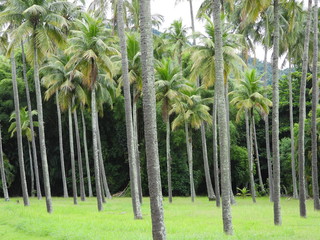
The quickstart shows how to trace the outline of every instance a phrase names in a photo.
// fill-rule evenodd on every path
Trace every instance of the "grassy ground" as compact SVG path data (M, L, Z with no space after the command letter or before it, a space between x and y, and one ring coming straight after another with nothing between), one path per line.
M54 213L50 215L46 213L44 200L31 199L30 207L24 207L20 197L18 204L16 198L7 203L0 199L0 240L38 240L59 239L89 240L93 239L102 240L141 240L152 239L151 234L150 209L148 199L145 198L142 208L144 220L134 220L131 208L131 200L127 198L116 198L105 204L103 212L97 213L96 200L92 198L75 206L72 203L72 199L54 198ZM198 197L195 203L191 203L190 198L174 198L172 205L165 198L164 205L168 240L186 240L233 239L254 240L273 239L293 239L316 240L320 239L320 212L314 212L311 199L307 202L308 208L308 217L305 219L299 218L298 200L282 199L283 226L279 227L273 226L273 207L267 198L258 198L256 204L252 204L251 199L237 198L237 204L232 210L235 235L227 238L222 232L221 209L216 208L214 202L210 202L204 197Z

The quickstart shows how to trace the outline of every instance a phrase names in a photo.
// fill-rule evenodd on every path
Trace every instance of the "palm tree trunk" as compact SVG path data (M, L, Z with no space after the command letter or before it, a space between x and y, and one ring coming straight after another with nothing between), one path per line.
M132 106L133 106L132 110L133 114L133 129L134 139L134 143L136 158L137 171L139 195L140 204L142 204L143 199L142 188L141 174L140 159L139 144L138 133L137 114L137 100L135 99L136 97L136 89L134 85L133 87L133 102Z
M37 106L38 116L39 131L40 149L41 153L42 165L44 183L44 187L46 199L46 202L47 212L50 213L52 212L52 203L51 194L50 183L48 165L46 147L45 139L44 124L43 116L42 99L39 75L38 57L37 46L35 42L34 45L34 77L36 93Z
M190 193L192 202L194 202L195 198L194 177L193 179L193 155L192 144L192 140L191 131L189 136L189 129L188 124L185 120L185 127L186 143L187 147L188 165L189 170L190 186Z
M85 193L84 179L83 172L83 167L81 149L80 138L79 129L78 124L79 126L77 113L76 108L73 113L75 129L76 137L77 152L78 162L79 173L80 183L80 193L81 201L85 201L86 196Z
M267 115L264 116L265 127L265 131L266 147L267 160L268 172L268 177L269 193L269 197L270 201L273 201L273 176L272 163L270 147L269 127L269 116ZM268 50L267 43L265 43L264 50L265 51L264 56L264 74L265 74L263 78L264 78L264 82L265 90L267 87L267 73L268 75L267 68L267 56ZM265 28L268 29L268 27Z
M273 168L274 186L273 184L274 196L274 225L281 225L282 221L281 218L280 195L280 164L279 141L279 78L278 69L279 47L279 39L280 35L279 26L279 0L274 0L274 26L275 26L273 38L273 64L272 69L273 69L272 73L273 85L273 94L272 98L273 102L272 119L272 134Z
M252 118L253 124L253 133L254 145L256 157L257 164L257 168L259 180L259 184L262 192L265 193L265 190L262 178L260 163L258 147L256 131L255 123L255 119L253 115Z
M119 33L122 61L122 70L123 82L125 101L125 111L127 139L127 143L130 173L131 193L133 210L135 219L142 219L141 207L140 206L138 173L137 164L137 154L135 145L134 141L138 139L135 137L132 120L131 96L130 91L130 85L128 73L128 66L127 47L124 27L123 14L123 0L118 0L118 17L117 15L118 23L118 35Z
M299 112L299 126L298 145L299 167L299 191L300 213L300 217L306 217L306 205L305 172L305 129L306 107L306 81L308 66L308 55L310 36L311 21L312 9L312 0L309 0L308 9L307 23L306 28L304 46L302 72L301 84L300 89Z
M190 15L191 21L192 31L193 35L195 32L194 16L193 9L193 5L192 0L189 0ZM195 36L193 36L193 45L197 44L196 43L196 39Z
M256 203L256 197L255 199L256 194L255 189L255 185L253 171L253 166L252 147L252 138L250 124L250 114L248 110L247 109L245 114L246 124L246 134L247 142L248 160L249 166L250 184L250 190L253 202Z
M72 183L73 199L75 206L77 203L77 186L75 164L74 145L73 128L72 117L71 106L69 106L68 111L69 129L69 134L70 152L71 163L72 177Z
M23 42L21 42L22 59L23 65L23 77L25 85L27 103L28 109L28 113L30 124L32 143L33 159L35 176L37 193L37 198L40 200L42 198L40 182L38 164L37 151L35 138L34 129L31 100L30 96L29 85L27 77L26 68L26 62Z
M204 123L202 123L201 128L202 150L203 152L204 167L205 175L207 190L209 201L212 201L216 199L213 189L212 183L211 180L209 167L207 149L206 139L205 128Z
M83 111L81 108L81 113L83 128L83 139L84 145L85 157L86 165L87 177L88 183L89 197L92 197L93 195L92 191L91 178L89 162L88 152L87 141L86 129L86 125L84 117Z
M99 153L100 171L101 177L103 182L103 186L105 191L105 196L109 199L113 198L112 197L108 186L106 175L106 174L103 157L102 154L101 138L100 135L99 121L97 117L96 122L97 120L97 132L98 140L97 138L98 144Z
M219 207L220 207L220 185L219 176L218 151L218 147L217 128L217 91L215 91L214 95L213 114L213 156L214 176L215 185L216 201L216 206Z
M95 179L96 191L97 201L98 211L102 211L103 210L102 197L101 191L100 176L100 170L98 142L97 143L98 138L97 125L97 117L98 119L96 108L96 96L95 89L96 88L92 87L91 92L91 97L92 127L93 148L94 162Z
M2 137L1 124L0 126L0 169L1 175L2 187L4 195L4 197L5 201L9 201L9 197L7 183L5 173L4 160L3 156L2 141Z
M148 176L148 182L150 198L151 215L152 221L152 232L154 240L162 240L166 239L166 231L164 221L160 172L159 156L158 149L157 125L156 120L156 101L155 96L153 54L153 45L151 21L151 17L150 0L140 0L140 9L141 45L142 78L143 80L143 97L144 127L146 147L147 170Z
M297 184L296 175L295 153L295 146L294 141L295 143L294 136L294 131L293 112L293 106L292 87L292 82L291 63L291 59L289 59L289 74L288 78L289 92L289 105L290 123L290 127L291 147L291 166L292 174L293 194L293 198L298 198Z
M31 184L30 193L31 197L34 197L35 190L34 187L34 174L33 163L32 154L30 146L30 144L29 140L27 140L28 148L29 155L30 165L31 180Z
M166 149L167 165L167 169L168 187L168 193L169 203L172 203L172 187L171 170L171 166L172 160L171 156L170 143L170 131L171 133L170 125L170 121L169 114L167 114L166 125Z
M16 118L16 126L18 149L18 153L20 172L21 183L23 198L24 204L25 206L29 206L29 200L27 187L25 170L24 161L23 150L21 125L20 116L19 95L18 90L16 74L16 65L15 61L14 50L12 50L11 55L12 78L13 90L14 102Z
M63 194L64 198L68 198L68 192L66 180L65 166L64 157L63 139L62 130L61 112L59 102L59 94L60 93L56 92L56 102L58 119L59 143L60 156L61 170L62 179L63 187Z
M230 191L230 171L229 150L228 138L227 117L226 105L225 101L224 90L223 62L223 53L222 32L220 10L220 0L213 0L213 20L215 27L214 31L215 41L215 75L216 79L215 86L217 93L217 110L219 130L220 155L221 163L221 184L222 206L222 212L223 224L224 232L228 235L233 235L232 218L231 212Z
M320 210L319 190L318 173L318 167L317 160L318 162L317 141L317 131L318 133L317 124L317 107L319 102L318 97L318 74L317 76L318 70L317 66L318 62L318 20L317 22L318 16L318 0L315 0L314 15L314 41L313 56L312 87L313 85L312 92L312 132L311 130L312 138L312 179L314 206L314 210Z

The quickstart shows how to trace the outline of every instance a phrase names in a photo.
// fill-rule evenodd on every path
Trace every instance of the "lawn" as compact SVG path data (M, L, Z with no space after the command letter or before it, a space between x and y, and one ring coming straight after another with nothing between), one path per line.
M127 198L114 198L104 205L104 211L99 213L96 207L96 201L93 197L84 202L79 202L78 206L73 205L72 199L53 198L54 210L52 215L46 214L45 201L32 198L30 207L24 207L21 199L13 198L8 204L0 198L0 240L37 240L60 239L89 240L93 239L104 240L139 240L152 239L151 234L150 208L148 198L144 198L142 209L144 220L134 220L131 208L131 200ZM190 198L174 198L172 204L168 203L167 199L164 200L165 220L168 240L225 239L261 240L266 239L293 239L315 240L320 239L320 212L313 211L312 200L307 200L308 212L308 217L304 219L299 217L298 200L282 198L282 204L283 223L281 227L273 225L273 206L267 198L258 198L256 204L252 203L250 198L237 198L237 205L232 208L234 231L234 237L227 237L222 232L221 209L215 207L215 203L207 201L205 197L197 197L195 203L191 203Z

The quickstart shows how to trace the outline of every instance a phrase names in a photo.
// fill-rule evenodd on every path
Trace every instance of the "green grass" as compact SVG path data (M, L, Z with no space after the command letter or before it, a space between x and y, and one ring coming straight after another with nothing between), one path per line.
M96 200L92 198L73 206L72 199L54 198L54 211L52 215L47 214L44 200L39 201L33 198L29 207L24 207L21 198L17 204L17 197L7 203L0 199L0 240L42 240L54 239L65 240L69 239L80 240L108 240L141 240L152 239L149 202L145 197L142 208L144 220L133 220L130 198L114 198L104 205L104 211L99 213L96 207ZM214 202L209 202L205 197L198 197L195 203L191 203L190 198L174 198L171 205L164 199L165 219L168 240L177 239L181 240L237 239L249 240L278 239L291 239L315 240L320 239L320 212L313 211L313 204L311 200L307 200L308 212L308 217L304 219L299 217L298 200L283 198L281 203L283 220L282 226L273 226L273 206L267 198L258 198L256 204L252 203L249 197L245 199L237 198L237 205L232 208L234 231L234 236L230 237L223 235L222 230L221 209L215 207Z

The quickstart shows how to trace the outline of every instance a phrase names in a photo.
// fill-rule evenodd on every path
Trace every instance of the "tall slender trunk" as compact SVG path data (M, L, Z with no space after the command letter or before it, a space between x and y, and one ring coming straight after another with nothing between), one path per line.
M135 219L142 219L141 207L140 206L138 173L137 164L135 143L133 142L138 139L133 136L135 136L133 126L131 102L130 85L128 73L128 64L127 49L123 17L123 0L118 0L118 17L117 15L118 23L118 32L120 40L121 53L122 57L122 70L123 82L125 101L125 111L126 125L127 139L127 143L129 162L130 173L131 193L133 210Z
M68 198L68 192L66 178L65 168L64 155L63 140L62 125L61 116L61 112L59 102L59 94L60 93L56 92L56 102L58 119L58 123L59 139L59 145L60 157L61 171L63 187L63 196L66 198Z
M96 191L97 203L98 211L102 211L103 209L102 199L101 186L100 177L101 179L100 170L98 142L97 119L98 119L96 107L96 96L95 87L93 86L91 90L91 103L92 123L92 129L93 147L94 165L95 179Z
M150 0L140 0L140 16L141 38L141 56L142 68L143 90L143 98L144 126L146 149L148 182L150 197L150 201L152 224L152 232L154 240L162 240L166 239L166 231L164 221L164 217L162 201L161 181L160 174L160 169L158 147L157 127L156 118L156 104L154 80L153 49L153 41L152 36Z
M299 168L299 187L300 217L306 217L306 193L305 184L306 186L305 179L305 129L306 107L306 82L308 67L308 55L310 36L311 21L312 9L312 0L308 0L308 8L307 23L305 31L304 49L303 56L302 74L301 81L300 89L299 112L299 125L298 146Z
M73 199L75 206L77 203L77 186L76 175L75 164L74 145L73 128L72 117L71 106L69 106L68 111L69 130L69 136L70 154L71 161L72 179L72 185Z
M217 128L217 91L215 91L214 95L213 114L213 157L214 177L215 184L216 202L216 206L219 207L220 207L220 185L219 176L218 151L218 147Z
M192 0L189 0L190 16L191 20L192 32L194 35L195 31L194 16L193 9L193 5ZM196 43L196 38L195 36L191 37L193 38L193 45L197 44Z
M313 59L312 84L313 88L312 93L312 132L311 130L312 136L312 179L314 206L314 210L320 210L319 190L318 173L318 167L317 160L318 162L317 139L317 131L318 133L317 124L317 108L319 101L318 96L319 92L318 87L318 66L317 68L318 60L318 0L315 0L314 13L314 36Z
M83 168L82 157L80 140L79 127L78 128L79 123L78 122L78 118L76 108L73 113L75 129L76 139L77 150L78 164L79 171L80 185L80 193L81 201L85 201L86 196L85 193L84 179L83 172Z
M295 154L295 148L294 131L293 112L293 105L292 86L292 82L291 63L291 59L289 59L289 74L288 78L289 94L289 105L290 123L290 127L291 147L291 166L292 176L293 194L293 198L298 198L297 182L296 177L296 173Z
M26 62L23 42L21 42L22 59L23 65L23 77L25 85L26 95L28 110L28 118L29 116L31 135L32 143L33 159L35 176L37 193L37 198L40 199L42 198L40 182L38 165L37 150L34 131L34 126L33 122L32 109L30 94L29 87L26 70Z
M44 124L43 116L42 99L40 83L39 74L38 57L37 46L35 42L34 44L34 77L36 93L37 107L38 115L39 133L40 147L42 163L43 177L44 187L46 199L46 202L47 212L50 213L53 211L52 206L50 183L48 165L46 147L45 139Z
M28 149L29 157L30 165L31 181L30 193L31 197L34 197L35 190L34 187L34 175L33 162L31 149L29 140L27 138Z
M260 163L258 147L256 131L255 122L254 114L252 117L253 124L252 122L253 128L253 133L254 145L256 157L257 164L257 168L259 180L259 184L262 192L265 193L265 190L262 178Z
M274 225L281 225L282 221L281 218L280 195L280 164L279 141L279 75L278 71L279 45L279 39L280 35L279 26L279 0L274 0L274 26L275 26L273 38L273 67L272 65L273 93L272 98L273 102L272 117L272 134L273 168L274 186L273 184L274 190Z
M168 194L169 202L172 203L172 187L171 170L171 166L172 160L171 156L170 143L170 135L171 131L170 126L170 119L169 114L167 114L166 119L166 149L167 165L167 169L168 187Z
M13 91L14 101L16 120L17 143L18 145L18 155L20 172L21 184L22 191L24 204L25 206L29 206L29 200L27 187L25 170L24 161L23 151L22 136L21 124L20 115L19 96L17 83L16 70L16 65L15 61L14 50L12 50L11 55L11 63Z
M230 170L229 151L228 136L227 119L227 115L225 99L224 93L223 58L222 28L221 24L220 7L220 0L213 0L213 20L215 27L214 31L215 41L215 74L216 80L215 85L215 89L217 92L217 110L219 130L219 134L221 169L221 184L222 206L222 210L223 226L224 232L228 235L233 235L232 218L231 212L230 189Z
M253 170L253 165L252 146L252 137L251 132L252 130L250 124L250 113L247 109L245 114L246 126L246 133L247 143L248 161L249 167L250 185L250 190L253 202L255 203L256 202L256 198L255 186Z
M203 152L204 167L206 183L208 197L210 202L216 199L216 197L214 193L210 175L209 165L208 161L207 146L206 139L205 128L204 123L202 123L201 128L202 150Z
M269 116L267 115L264 116L265 127L265 131L266 147L267 160L268 174L269 195L270 202L271 201L273 201L273 176L272 163L270 145L269 126ZM264 78L264 84L265 90L267 87L267 80L268 80L267 76L268 72L267 71L267 56L268 50L267 43L265 43L264 50L265 51L264 56L264 74L265 74L263 78ZM265 28L268 29L268 27Z
M136 93L136 89L134 85L133 88L133 102L132 106L133 106L132 110L133 118L133 125L134 143L136 157L137 173L138 180L139 198L140 202L142 205L143 198L142 189L141 172L140 161L139 142L138 133L137 114L137 106Z
M98 140L97 138L98 143L99 155L100 168L100 172L103 184L103 185L105 192L105 196L109 199L113 198L112 197L108 186L106 175L106 174L102 152L101 140L100 133L99 122L98 118L96 119L97 123L97 134Z
M186 144L187 148L188 164L189 171L190 187L190 193L192 202L194 202L195 198L195 189L194 185L193 168L193 151L191 131L189 135L189 127L187 122L185 120L185 126Z
M83 129L83 139L84 145L85 157L86 167L87 175L88 187L89 193L89 197L92 197L93 195L92 191L91 178L89 162L88 152L87 141L86 129L86 125L83 112L83 109L81 109L81 114Z
M7 183L5 173L4 161L2 145L2 138L1 123L0 126L0 169L1 175L2 187L4 195L4 197L5 201L9 201L9 197Z

